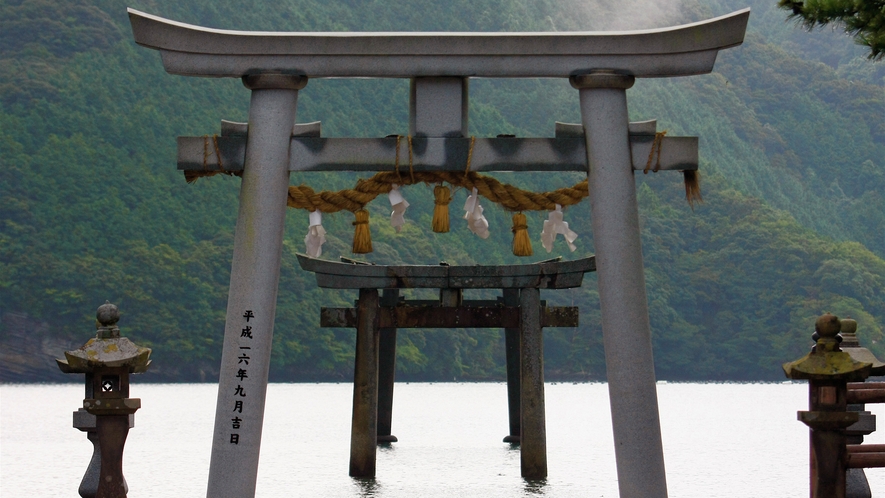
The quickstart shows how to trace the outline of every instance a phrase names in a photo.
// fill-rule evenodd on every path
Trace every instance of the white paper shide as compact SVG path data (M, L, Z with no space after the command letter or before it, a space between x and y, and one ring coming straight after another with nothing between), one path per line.
M391 190L388 195L390 203L393 209L391 213L391 225L398 233L405 223L404 214L409 205L402 195L397 184L393 184Z
M549 254L552 250L554 241L558 233L562 234L566 241L570 250L573 252L577 249L573 243L579 235L577 233L569 229L568 223L563 221L563 213L561 204L555 204L555 210L549 212L548 219L544 221L541 236L542 245Z
M468 223L468 229L481 238L485 239L489 237L489 224L483 214L483 208L480 204L478 191L474 187L471 194L467 199L464 206L466 212L464 218Z
M307 235L305 237L306 251L308 256L315 258L319 257L322 253L322 246L326 240L325 236L326 232L322 226L322 211L316 210L309 213L309 227Z

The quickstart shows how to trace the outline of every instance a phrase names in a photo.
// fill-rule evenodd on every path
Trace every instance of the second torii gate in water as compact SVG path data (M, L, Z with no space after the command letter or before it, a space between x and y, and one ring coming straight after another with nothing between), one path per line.
M410 135L424 141L413 165L416 170L463 168L467 154L468 78L567 78L579 92L582 123L575 136L550 139L477 139L471 165L475 171L585 170L588 176L606 362L620 494L624 498L666 497L667 493L633 170L643 168L653 142L654 124L639 125L630 135L626 95L636 78L671 77L710 73L719 51L742 43L749 16L749 8L707 21L670 28L630 32L469 33L275 33L214 30L170 21L129 9L136 43L160 51L165 71L178 75L240 78L252 93L246 139L219 141L226 168L242 167L242 180L232 266L208 492L208 497L254 497L279 275L289 171L390 169L397 148L386 139L325 139L317 137L293 137L298 92L313 78L410 78ZM690 169L698 167L696 138L666 138L662 148L662 169ZM190 145L199 149L189 162L186 138L182 143L183 162L202 163L202 142Z

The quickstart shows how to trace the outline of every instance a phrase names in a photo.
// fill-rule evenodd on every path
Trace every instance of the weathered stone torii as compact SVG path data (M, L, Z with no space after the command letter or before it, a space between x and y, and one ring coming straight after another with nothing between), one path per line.
M389 169L396 152L396 139L333 139L294 137L297 94L311 78L344 77L411 78L410 130L416 155L415 169L464 169L467 139L468 78L567 78L579 92L583 130L576 138L478 140L472 163L475 170L561 170L578 168L588 171L606 363L620 493L625 498L663 497L667 495L633 170L647 158L653 140L629 135L626 93L636 78L699 75L711 72L719 50L742 44L750 9L703 22L669 28L629 32L480 33L292 33L224 31L178 23L128 9L136 43L160 51L166 72L179 75L240 78L252 94L245 138L234 133L219 138L220 157L213 165L243 169L232 265L208 497L254 497L280 265L289 171L349 169ZM663 146L662 169L696 169L696 141L676 147L678 140L667 137ZM180 162L196 170L205 165L204 143L181 141ZM188 146L200 149L188 156Z

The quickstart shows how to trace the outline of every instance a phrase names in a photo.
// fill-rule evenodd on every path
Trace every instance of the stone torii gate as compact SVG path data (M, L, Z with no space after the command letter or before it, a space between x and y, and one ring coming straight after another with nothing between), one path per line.
M567 78L579 92L582 124L566 128L554 139L476 139L471 163L473 171L587 171L618 479L621 498L667 497L635 187L634 170L643 168L654 142L654 124L628 124L626 92L637 78L671 77L710 73L720 50L742 44L750 9L707 21L675 27L631 32L470 33L280 33L224 31L179 23L128 9L136 43L160 51L165 71L176 75L240 78L252 93L247 127L230 126L219 140L215 163L207 163L203 139L180 139L180 163L184 169L243 170L234 247L208 491L209 498L254 496L275 311L290 171L389 169L398 151L396 139L325 139L306 126L295 126L297 95L311 78L410 78L410 124L415 170L463 170L469 145L467 119L469 78ZM696 139L665 137L662 144L661 169L692 169L697 167Z

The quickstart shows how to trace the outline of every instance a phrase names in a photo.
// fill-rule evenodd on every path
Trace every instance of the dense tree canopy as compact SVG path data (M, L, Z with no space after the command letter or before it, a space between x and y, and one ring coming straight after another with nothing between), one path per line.
M132 43L125 11L126 5L183 22L221 28L264 30L586 30L661 27L713 17L752 4L753 11L745 44L720 54L714 74L667 80L639 80L628 93L631 120L655 119L673 135L699 135L705 205L688 208L679 174L637 174L645 265L657 372L662 379L781 379L780 364L806 353L815 316L827 311L858 319L860 340L885 359L885 71L885 64L858 64L859 46L785 27L782 13L771 0L689 0L676 10L632 0L482 0L443 2L424 0L263 0L252 2L181 0L18 0L0 5L0 380L18 342L38 333L80 346L93 334L94 309L108 299L121 307L123 334L154 349L154 366L145 377L164 381L215 380L221 351L239 178L214 177L189 186L175 168L175 137L217 133L220 119L247 120L249 95L239 81L176 77L164 73L157 54ZM346 380L352 374L354 331L318 327L319 307L349 307L357 293L321 290L298 265L294 252L305 250L306 212L291 210L287 218L271 370L273 380ZM509 212L486 204L492 235L486 241L472 235L460 221L463 190L452 201L452 232L440 235L430 231L434 202L431 187L416 185L403 190L410 203L406 226L398 234L385 222L390 209L384 198L369 204L374 252L364 258L380 264L513 264ZM312 80L298 97L298 122L322 120L323 136L376 137L407 132L408 82L403 80L335 80ZM565 80L475 80L470 83L470 133L482 137L505 133L525 137L552 137L555 121L580 122L578 96ZM408 330L398 333L397 377L404 380L503 379L504 340L500 330ZM549 304L581 307L580 326L544 330L547 379L603 379L605 370L596 279L589 274L582 289L543 293ZM580 235L575 254L561 247L546 255L537 238L546 213L530 213L528 222L536 253L532 260L584 257L594 252L590 210L584 202L567 210L566 219ZM335 213L323 219L328 238L323 257L350 256L351 216ZM555 175L500 174L501 179L536 191L576 184L582 173ZM357 176L305 172L293 174L290 182L330 190L352 187ZM55 356L63 350L37 338L35 352ZM430 299L430 291L409 298Z

